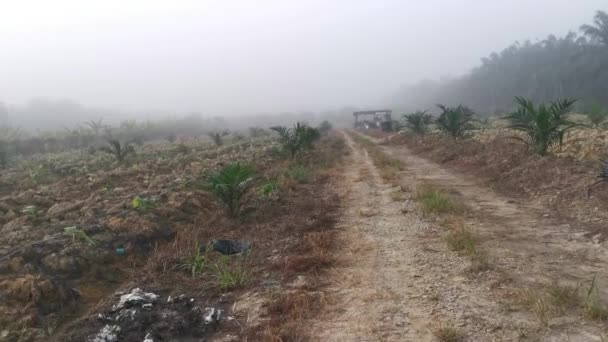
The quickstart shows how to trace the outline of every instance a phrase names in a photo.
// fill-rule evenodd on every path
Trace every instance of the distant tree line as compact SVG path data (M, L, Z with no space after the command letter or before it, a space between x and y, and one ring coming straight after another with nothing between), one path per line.
M587 110L593 106L608 107L608 13L599 10L595 15L593 24L580 26L581 34L571 32L561 38L551 35L542 41L534 42L515 43L499 53L493 53L488 57L482 59L482 64L463 77L441 82L427 81L402 89L399 95L399 102L405 107L412 106L429 108L437 103L466 104L481 114L502 113L513 109L513 97L520 96L536 101L549 101L553 99L566 97L579 99L579 110Z

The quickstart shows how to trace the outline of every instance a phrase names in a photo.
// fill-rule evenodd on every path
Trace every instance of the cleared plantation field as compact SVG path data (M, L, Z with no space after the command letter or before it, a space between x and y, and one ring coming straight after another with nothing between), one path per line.
M345 150L341 137L323 136L309 151L292 158L286 156L276 138L265 134L259 137L227 136L220 147L205 139L190 139L184 142L144 144L119 163L112 154L79 152L37 155L21 159L12 167L2 172L0 197L0 341L79 341L92 338L143 340L147 335L151 338L208 337L215 334L234 335L237 341L250 336L258 340L287 334L282 325L294 323L274 316L274 310L263 309L278 299L269 296L268 289L280 294L284 285L297 277L320 274L333 261L326 251L332 245L333 209L340 203L327 185ZM209 188L208 176L236 163L248 166L252 177L239 200L238 217L234 217L214 191ZM225 255L208 247L211 241L222 240L246 241L249 251L236 255ZM256 306L241 309L233 303L256 299ZM241 325L252 312L264 318ZM122 316L128 312L134 319L124 326Z

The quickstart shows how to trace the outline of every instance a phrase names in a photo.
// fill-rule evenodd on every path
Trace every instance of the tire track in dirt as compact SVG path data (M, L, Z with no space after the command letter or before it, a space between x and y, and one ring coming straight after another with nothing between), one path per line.
M457 195L463 203L472 209L474 218L467 218L467 224L474 227L481 234L483 248L488 251L492 259L491 263L499 269L508 273L508 279L504 282L513 282L513 285L501 284L503 288L514 287L536 289L557 282L573 286L588 284L595 276L604 297L608 297L606 292L608 283L608 252L604 245L585 237L585 231L574 231L567 222L558 222L544 214L550 211L536 204L522 202L499 195L490 189L476 184L475 180L449 171L434 163L414 155L404 146L383 146L383 150L386 154L403 162L406 167L402 178L411 189L425 182L431 182ZM561 321L554 324L554 331L541 333L543 341L603 341L601 334L607 328L599 323L587 322L580 317L562 317Z
M313 341L435 341L433 331L441 327L453 326L472 341L518 341L522 330L528 330L530 325L525 316L502 312L491 291L464 276L469 263L448 250L442 239L443 228L422 219L421 215L414 202L412 193L405 193L405 201L393 201L391 194L396 188L383 183L372 161L365 151L358 148L349 136L344 135L352 152L352 160L344 179L345 204L340 222L340 241L344 241L337 266L331 272L333 285L327 290L333 300L327 310L328 314L313 325Z

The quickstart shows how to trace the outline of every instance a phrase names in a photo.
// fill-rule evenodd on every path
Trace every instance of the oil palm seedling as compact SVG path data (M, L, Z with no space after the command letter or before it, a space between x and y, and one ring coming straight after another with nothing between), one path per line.
M422 135L427 133L429 129L429 125L433 122L432 116L425 111L417 111L410 114L404 115L403 116L406 122L405 126L410 129L413 133Z
M128 143L121 144L117 139L109 139L107 145L100 148L100 151L113 155L118 162L121 163L125 160L128 155L136 153L132 145Z
M141 214L143 214L147 213L151 210L156 206L156 204L153 200L137 196L132 200L132 204L131 204L133 209Z
M218 131L208 132L207 134L213 141L216 146L220 146L223 145L223 137L229 134L230 133L226 130L222 131Z
M522 141L528 146L532 147L537 154L542 155L546 155L550 147L556 144L561 146L565 132L579 125L577 123L570 121L567 117L574 107L576 100L570 99L562 99L550 102L549 104L542 103L537 106L533 102L522 97L516 97L515 100L519 106L518 110L505 116L505 119L510 123L508 127L515 130L523 133L524 137L512 137L515 139Z
M260 137L266 134L266 132L263 128L257 127L253 126L255 127L249 127L249 136L253 138Z
M450 136L454 139L460 138L466 135L467 132L474 129L473 122L475 119L473 110L463 105L459 105L456 107L449 107L439 104L438 107L443 111L435 122L435 123L439 129Z
M103 124L103 120L104 119L100 118L97 120L92 120L85 122L85 125L89 127L94 133L95 137L96 135L97 137L104 127Z
M292 158L293 158L303 151L312 149L314 142L320 138L321 134L319 130L301 122L297 122L292 129L282 126L274 126L269 128L279 134L279 141L282 145L283 149L287 151Z
M206 188L218 198L225 206L229 215L236 218L240 216L243 197L254 184L254 171L248 166L237 163L233 163L225 166L221 169L206 176Z
M80 229L75 226L70 226L72 227L68 227L64 228L64 235L69 236L71 237L73 242L77 240L81 241L88 245L88 246L93 247L96 245L95 241L90 237L88 236L84 230Z
M41 218L42 214L40 209L38 206L34 205L29 205L25 207L24 207L22 211L22 213L26 214L33 222L38 222Z

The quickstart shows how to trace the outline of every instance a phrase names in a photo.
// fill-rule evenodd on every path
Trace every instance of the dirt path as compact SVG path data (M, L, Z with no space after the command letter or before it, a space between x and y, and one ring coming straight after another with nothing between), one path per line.
M516 275L532 282L548 282L559 280L580 283L591 280L595 275L600 284L608 284L608 249L603 245L584 236L586 232L573 230L567 222L560 222L549 217L548 210L536 205L499 195L487 188L477 185L474 180L444 169L434 163L414 155L404 146L383 146L385 153L404 162L406 167L403 178L413 185L428 181L450 190L460 196L463 203L472 208L476 219L477 228L485 237L487 247L491 249L499 266L512 272Z
M378 172L367 153L346 136L348 143L352 150L352 164L345 176L346 208L340 223L344 245L341 251L341 261L333 272L335 285L329 291L335 301L328 318L314 327L316 341L435 341L434 331L452 326L472 341L501 341L518 340L524 331L532 329L525 316L519 317L511 313L501 313L500 305L494 300L492 292L464 276L468 267L467 261L456 256L446 248L441 238L442 227L423 221L412 199L412 193L404 193L404 201L395 201L390 194L396 190L392 186L383 184Z
M406 164L401 179L402 198L397 201L393 193L400 189L384 183L367 152L345 134L347 142L352 151L351 164L344 178L345 206L340 224L343 246L340 251L341 260L332 272L334 286L328 290L334 300L327 316L313 326L314 341L440 341L436 333L452 326L463 335L462 341L605 341L607 336L605 324L586 318L583 309L575 305L558 311L547 302L550 287L556 284L584 287L596 276L600 293L605 294L604 284L608 284L608 255L604 246L585 237L583 232L573 231L567 223L559 222L547 216L541 207L501 196L462 175L456 174L412 154L404 146L383 146L384 152ZM415 187L428 181L448 190L471 209L465 218L466 224L480 233L482 249L488 254L490 269L480 272L471 272L468 258L448 250L444 238L447 230L441 221L422 216L414 198ZM522 304L522 293L541 294L528 306Z

